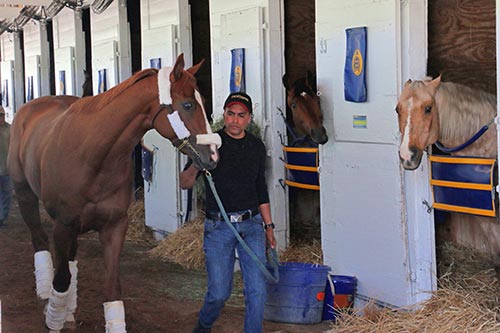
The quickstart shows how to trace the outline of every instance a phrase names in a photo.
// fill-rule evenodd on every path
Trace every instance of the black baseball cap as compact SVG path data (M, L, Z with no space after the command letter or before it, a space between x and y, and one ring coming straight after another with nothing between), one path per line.
M227 98L224 104L224 109L234 104L239 104L243 106L249 113L252 113L253 104L252 103L251 97L245 93L241 92L234 92L236 93L231 93Z

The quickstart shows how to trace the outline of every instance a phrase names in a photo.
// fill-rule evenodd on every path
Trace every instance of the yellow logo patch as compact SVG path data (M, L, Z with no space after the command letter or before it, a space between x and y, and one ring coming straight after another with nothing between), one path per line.
M352 69L353 73L357 76L360 76L362 72L363 68L363 59L361 53L359 49L356 49L353 55L352 60Z

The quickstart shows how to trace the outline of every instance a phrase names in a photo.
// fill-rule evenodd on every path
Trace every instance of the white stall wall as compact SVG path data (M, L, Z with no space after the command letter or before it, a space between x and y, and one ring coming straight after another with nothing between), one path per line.
M39 21L31 21L23 27L24 38L25 76L24 80L26 89L25 94L26 100L28 100L28 78L33 76L33 98L40 97L41 91L40 64L40 60L42 48L41 45L41 34ZM48 78L44 81L47 86L48 84Z
M72 10L68 8L64 8L57 16L53 18L54 57L54 71L57 95L61 95L60 72L65 71L65 87L67 95L71 95L82 96L82 86L85 81L85 77L83 71L86 67L85 60L85 38L82 29L82 24L81 13L76 13Z
M434 245L433 234L429 231L432 220L428 214L417 222L407 219L404 177L399 164L398 149L399 139L396 115L394 109L399 91L401 76L401 35L411 31L407 21L401 22L400 2L395 0L368 1L316 0L317 79L319 89L322 93L322 104L327 131L333 134L332 139L320 150L320 182L331 190L321 192L322 243L325 263L330 266L335 274L356 276L358 280L357 301L367 301L371 299L388 306L405 306L430 297L428 293L435 285L433 249ZM367 58L365 63L368 101L364 103L353 103L344 101L344 70L346 46L345 29L360 26L367 26ZM353 116L364 115L367 119L367 128L354 128ZM421 252L422 248L430 250Z
M13 77L14 64L12 60L6 60L0 62L1 70L2 75L0 85L0 90L2 93L2 104L5 110L6 114L5 118L8 123L12 123L14 116L14 100ZM4 102L7 101L7 103Z
M114 1L102 14L96 14L91 11L91 22L92 56L93 84L94 94L98 94L99 70L106 69L107 79L107 90L131 76L130 37L130 33L127 18L127 8L124 0Z
M172 145L170 141L159 135L157 131L151 130L144 135L143 144L154 152L154 171L152 184L145 183L145 213L146 225L155 230L157 238L161 238L164 234L174 232L182 225L184 213L184 207L186 207L186 192L179 189L178 180L179 169L183 166L183 159ZM184 52L185 68L191 66L191 38L179 38L179 25L190 28L190 22L186 20L181 22L181 18L188 17L188 0L173 1L141 0L142 53L142 68L151 68L150 59L161 58L161 67L173 66L178 54Z
M0 35L1 60L1 65L2 81L0 86L2 91L2 93L7 92L8 105L3 105L6 112L6 121L10 123L12 122L17 108L21 106L24 99L24 82L22 64L20 56L16 55L15 49L20 49L19 37L16 34L7 32Z
M282 154L279 133L286 133L285 127L277 108L285 110L284 99L284 91L281 85L281 78L284 58L281 22L282 14L281 1L211 0L210 5L211 14L212 62L213 105L215 121L222 116L223 104L229 92L229 83L231 63L231 48L245 48L246 91L252 98L254 105L254 119L261 128L264 141L268 150L267 171L268 188L271 200L271 210L276 229L277 242L280 247L286 247L288 239L287 213L286 206L286 193L279 183L279 179L284 179L284 168L283 163L279 158Z

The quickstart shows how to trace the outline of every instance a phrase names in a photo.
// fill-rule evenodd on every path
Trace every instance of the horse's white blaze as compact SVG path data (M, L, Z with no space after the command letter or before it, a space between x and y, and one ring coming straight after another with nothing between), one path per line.
M406 121L406 124L403 135L403 139L402 139L399 151L400 151L400 156L403 160L407 161L411 159L411 153L409 147L409 136L410 130L411 116L412 98L410 98L409 101L408 113Z

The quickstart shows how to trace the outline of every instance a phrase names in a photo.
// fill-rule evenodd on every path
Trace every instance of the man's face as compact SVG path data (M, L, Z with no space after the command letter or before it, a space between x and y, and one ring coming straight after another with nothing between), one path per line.
M239 104L233 104L225 109L224 116L225 132L230 136L236 139L243 138L245 134L244 133L245 130L250 123L251 119L251 115L246 108Z

